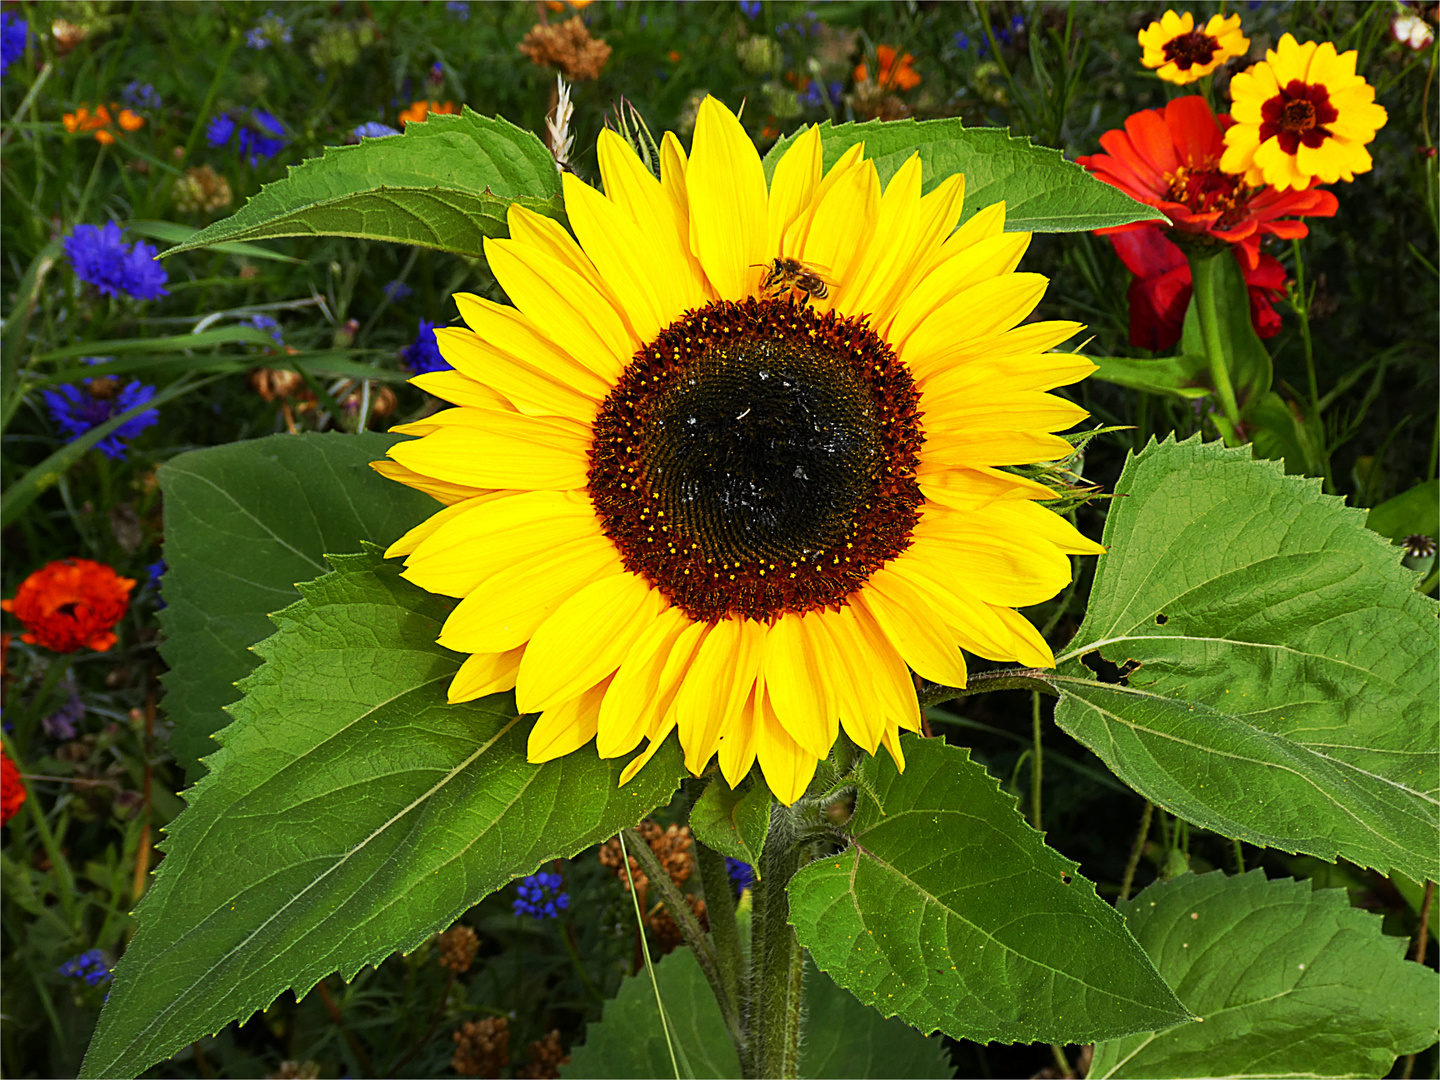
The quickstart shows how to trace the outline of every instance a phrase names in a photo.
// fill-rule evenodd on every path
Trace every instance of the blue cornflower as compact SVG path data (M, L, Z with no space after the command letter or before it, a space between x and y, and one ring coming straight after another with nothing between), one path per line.
M234 118L227 113L221 113L212 118L206 127L206 137L208 145L212 148L219 148L229 143L235 134L236 124Z
M128 106L134 109L160 110L163 104L162 99L151 83L142 83L137 79L127 84L122 91L122 96Z
M388 300L394 302L403 300L412 295L412 289L401 280L397 279L389 282L384 286L384 292Z
M752 887L754 882L754 871L751 865L740 860L726 856L726 863L728 874L732 885L738 893Z
M97 948L86 951L58 967L59 974L68 977L83 978L87 984L93 987L108 981L112 978L112 974L104 959L102 952Z
M147 582L155 597L155 605L157 610L163 609L166 605L161 594L161 580L168 568L163 558L146 566Z
M292 36L291 31L286 22L271 9L246 33L246 45L253 49L262 50L272 45L281 45L290 43Z
M74 739L78 731L78 727L86 714L86 708L79 694L76 680L72 672L66 674L61 684L61 690L67 694L65 701L56 711L43 718L42 725L47 736L58 741Z
M449 0L446 5L446 11L460 21L467 21L470 16L470 4L464 0Z
M762 4L761 0L739 0L739 7L747 19L753 20L761 14L762 8Z
M288 145L288 140L284 136L284 126L273 114L260 110L254 110L250 116L251 123L241 130L239 140L239 155L247 157L252 169L262 159L268 161Z
M804 93L800 96L801 103L810 108L818 108L824 106L827 97L831 104L839 104L843 91L843 84L838 81L833 81L823 87L817 80L811 80Z
M385 124L375 121L371 121L359 125L353 129L353 135L357 138L369 137L376 138L399 135L399 131Z
M0 78L4 75L10 65L24 54L29 39L28 22L12 11L0 12Z
M155 394L155 387L133 381L126 384L112 395L98 397L88 389L93 380L86 378L84 390L72 384L62 384L54 389L43 390L42 395L52 419L70 441L136 406L149 402ZM147 409L121 425L97 443L96 448L112 459L123 460L125 456L124 440L131 439L158 422L158 410Z
M127 246L123 241L123 233L119 225L112 221L102 227L86 224L78 225L64 241L63 248L77 275L82 280L96 286L103 295L118 296L122 291L138 299L155 299L169 294L164 286L169 276L155 258L157 248L141 240Z
M512 905L515 916L528 915L537 919L558 917L560 911L569 907L569 894L559 891L563 880L558 873L542 872L522 879L517 888L519 895Z
M401 351L404 364L416 375L438 371L451 370L452 366L441 356L434 332L435 324L422 318L419 323L419 330L415 342Z
M283 345L283 339L278 323L273 317L263 314L257 314L246 320L246 324L262 331L268 332L277 345Z

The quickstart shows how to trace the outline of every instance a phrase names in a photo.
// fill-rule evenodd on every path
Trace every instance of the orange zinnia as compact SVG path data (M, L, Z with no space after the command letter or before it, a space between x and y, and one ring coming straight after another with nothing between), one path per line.
M399 114L399 120L402 126L409 122L423 122L429 113L442 114L458 114L461 107L451 101L444 102L419 100L414 102Z
M0 825L8 822L17 812L26 799L27 793L20 776L19 769L0 745Z
M105 652L118 640L112 629L125 613L134 580L121 577L109 566L86 559L73 558L53 561L27 577L12 600L0 601L0 609L14 614L27 629L20 640L61 653L75 652L84 647Z
M67 132L94 132L95 140L103 145L113 144L116 140L111 127L117 120L112 117L110 109L119 109L115 102L108 105L97 105L93 114L89 110L88 105L83 104L73 113L67 113L61 119ZM139 130L144 124L144 118L128 109L118 111L118 122L120 129L129 132Z
M877 47L876 54L879 70L877 86L887 89L897 89L903 92L912 89L922 81L922 77L912 68L913 56L907 52L897 58L897 51L894 47L882 44ZM869 77L867 65L862 61L855 69L854 74L857 82L866 82Z

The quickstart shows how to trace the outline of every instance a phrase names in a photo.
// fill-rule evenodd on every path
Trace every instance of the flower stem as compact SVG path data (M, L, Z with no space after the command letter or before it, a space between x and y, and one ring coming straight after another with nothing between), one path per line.
M804 952L789 921L788 885L799 866L799 852L796 842L797 810L773 804L770 825L762 857L762 874L755 882L749 1031L752 1047L752 1076L785 1080L797 1077L803 985Z
M1230 430L1224 432L1227 445L1235 445L1239 440L1236 431L1240 422L1239 410L1229 371L1228 357L1221 338L1219 312L1216 293L1217 256L1191 258L1192 290L1192 302L1195 306L1214 387Z
M1030 806L1032 827L1037 831L1043 832L1041 802L1043 761L1041 711L1041 695L1037 692L1032 692L1032 728L1033 752L1031 774L1031 795Z

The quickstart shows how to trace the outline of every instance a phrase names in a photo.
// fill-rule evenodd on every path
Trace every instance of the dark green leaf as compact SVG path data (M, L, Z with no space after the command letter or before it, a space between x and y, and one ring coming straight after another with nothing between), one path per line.
M1203 398L1211 392L1208 383L1208 363L1204 355L1188 355L1144 359L1121 357L1089 357L1099 368L1089 377L1146 392L1173 395L1187 399Z
M590 747L539 766L525 760L529 723L516 715L511 694L458 705L446 704L446 688L461 659L434 643L451 603L408 584L373 548L367 554L331 557L337 570L301 587L302 599L275 616L279 630L255 648L265 662L241 684L246 696L231 708L236 721L216 737L223 747L205 760L211 772L191 789L188 808L170 826L165 858L138 911L140 930L123 957L84 1067L87 1076L132 1076L193 1040L266 1006L287 988L300 998L322 977L337 971L346 979L397 950L409 952L505 882L617 833L670 799L684 770L673 741L624 788L616 786L624 761L601 761Z
M1056 852L1020 817L1012 800L966 751L934 739L905 738L906 772L900 775L887 754L866 759L848 850L803 867L790 884L791 922L818 966L864 1002L921 1030L976 1040L1078 1042L1161 1028L1184 1021L1188 1015L1154 970L1115 912L1076 871L1076 864Z
M939 1039L929 1039L897 1020L887 1020L807 963L804 994L805 1014L798 1074L804 1080L835 1078L886 1078L890 1080L920 1080L953 1076L944 1048ZM571 1063L561 1067L561 1076L591 1078L662 1078L675 1076L648 975L643 972L624 980L616 997L606 1003L602 1020L588 1025L585 1043L573 1050ZM689 950L681 947L656 964L656 980L677 1047L677 1056L696 1078L724 1078L740 1076L739 1058L725 1031L720 1011L700 968Z
M334 235L411 244L471 256L483 256L483 238L507 235L506 212L513 201L551 217L563 218L560 180L554 161L539 139L499 118L486 118L465 107L461 115L431 114L425 122L408 124L404 135L362 140L358 146L326 147L323 156L292 167L287 178L266 186L235 214L209 226L165 253L170 254L221 243L288 236Z
M1269 880L1257 869L1240 877L1189 874L1152 886L1120 908L1134 934L1186 1006L1204 1022L1096 1044L1090 1078L1249 1077L1384 1077L1398 1055L1420 1051L1435 1042L1440 1001L1436 972L1405 959L1405 939L1384 936L1381 917L1350 906L1344 889L1312 890L1309 881Z
M691 810L689 824L698 840L715 851L751 865L758 874L761 854L769 825L772 800L768 787L749 776L734 790L718 775L706 788Z
M377 475L368 465L399 439L371 432L361 435L282 435L184 453L161 467L159 477L165 500L166 562L161 654L169 666L163 705L174 728L170 749L195 778L201 770L197 760L215 748L210 736L229 721L222 708L240 696L234 686L260 662L249 648L275 629L267 617L300 597L295 583L325 572L323 553L357 551L365 540L386 546L439 507L431 497Z
M1078 232L1148 220L1166 221L1162 214L1093 177L1085 169L1064 159L1059 151L1032 145L1027 138L1012 138L1005 128L966 128L959 119L875 121L834 126L828 121L820 125L825 169L857 142L865 142L865 157L875 163L882 186L911 155L918 152L922 159L923 189L927 192L949 175L966 174L965 211L962 221L981 208L1005 200L1007 231ZM800 131L779 140L764 158L767 181L782 155Z
M1191 822L1246 842L1432 879L1439 873L1437 826L1437 638L1435 602L1414 592L1414 578L1383 539L1363 527L1364 515L1321 493L1319 481L1284 476L1278 463L1252 460L1247 449L1200 443L1199 436L1182 444L1169 440L1128 461L1110 508L1088 612L1073 642L1058 659L1056 723L1096 752L1114 772L1147 798ZM1080 657L1094 652L1113 664L1139 663L1124 683L1096 682Z
M202 230L174 222L155 220L135 220L123 226L132 233L171 244L182 244ZM304 260L282 254L258 245L243 243L221 243L210 245L211 250L240 257L299 264Z
M1426 535L1433 538L1440 535L1440 480L1431 479L1370 509L1366 527L1393 540L1401 540L1412 534Z
M1269 390L1246 409L1245 420L1255 457L1283 461L1287 473L1294 475L1323 475L1325 467L1323 451L1314 442L1307 425L1278 393Z

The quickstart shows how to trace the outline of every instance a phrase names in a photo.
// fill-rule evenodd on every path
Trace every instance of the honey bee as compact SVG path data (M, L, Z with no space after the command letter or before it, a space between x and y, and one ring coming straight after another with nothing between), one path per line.
M801 294L803 303L813 299L826 299L830 282L818 269L793 258L782 256L765 265L766 273L761 285L762 289L778 296L786 291Z

